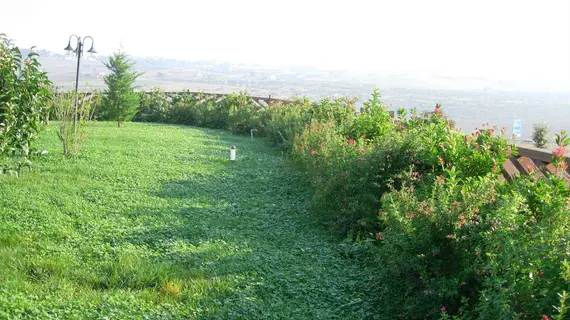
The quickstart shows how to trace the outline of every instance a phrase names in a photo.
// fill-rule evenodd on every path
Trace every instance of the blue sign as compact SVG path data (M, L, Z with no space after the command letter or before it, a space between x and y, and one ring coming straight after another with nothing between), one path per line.
M522 120L518 119L513 121L513 134L515 137L519 137L521 136Z

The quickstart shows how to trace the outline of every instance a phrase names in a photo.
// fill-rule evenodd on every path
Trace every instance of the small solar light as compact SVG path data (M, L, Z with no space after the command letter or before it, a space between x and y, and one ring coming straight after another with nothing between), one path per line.
M235 161L236 159L236 149L235 145L232 145L230 149L229 160L231 161Z

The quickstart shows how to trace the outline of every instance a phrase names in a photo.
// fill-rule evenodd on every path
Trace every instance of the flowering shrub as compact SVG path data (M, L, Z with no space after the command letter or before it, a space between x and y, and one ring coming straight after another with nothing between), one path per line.
M567 260L570 231L570 223L567 218L570 213L570 191L562 180L555 176L536 182L527 177L510 184L499 184L493 173L477 179L468 178L462 183L450 172L427 192L424 187L414 189L410 183L382 198L382 211L378 216L382 227L373 235L378 243L376 254L381 281L378 287L380 308L392 315L398 314L407 319L424 318L426 314L436 315L444 305L445 312L470 318L491 319L522 318L536 319L544 315L555 317L557 312L552 306L559 305L560 296L570 285L570 264Z
M475 250L474 239L464 237L468 230L482 228L481 211L495 196L493 179L488 177L479 181L470 179L469 183L459 186L456 175L448 175L446 179L434 184L433 188L429 193L422 188L416 189L412 183L404 183L401 188L385 195L382 199L382 211L377 215L382 227L373 234L378 243L376 257L380 279L378 288L380 308L389 314L398 315L405 319L424 318L426 314L436 315L443 305L445 311L455 313L461 306L461 297L479 289L475 281L479 275L475 272L480 252ZM413 173L406 173L410 181Z
M565 155L567 150L566 148L570 143L570 139L568 136L566 131L562 131L561 134L555 134L555 141L557 146L553 153L553 164L556 169L558 176L568 169L568 165L566 161Z
M433 114L420 116L413 114L409 118L402 112L397 126L390 120L374 124L374 132L373 139L362 137L353 138L355 125L364 114L359 115L354 121L343 127L331 121L327 122L314 121L305 127L302 133L296 137L293 150L294 158L306 172L313 186L314 193L311 203L312 209L326 219L326 223L345 233L350 232L358 236L377 227L379 223L375 217L381 208L380 197L409 180L416 186L429 185L448 171L452 172L460 179L482 176L496 171L505 160L508 154L507 142L492 129L485 128L467 136L454 132L438 106ZM377 101L378 97L374 95L367 105L377 107L376 115L384 113L389 117L388 113ZM404 172L412 172L412 177L405 177ZM359 126L366 129L371 127Z

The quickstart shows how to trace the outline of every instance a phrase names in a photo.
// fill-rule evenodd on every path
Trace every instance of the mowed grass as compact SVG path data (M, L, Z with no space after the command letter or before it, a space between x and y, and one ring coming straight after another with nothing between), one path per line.
M251 143L248 137L236 136L223 131L174 126L128 123L119 130L114 123L91 123L83 155L78 158L63 158L55 124L43 132L38 146L49 151L49 155L34 162L33 170L19 178L0 176L0 319L370 319L376 311L367 299L366 287L372 279L357 263L358 248L347 244L321 226L317 219L307 213L308 189L301 174L283 164L279 152L261 139ZM238 147L238 160L232 164L226 159L231 144Z

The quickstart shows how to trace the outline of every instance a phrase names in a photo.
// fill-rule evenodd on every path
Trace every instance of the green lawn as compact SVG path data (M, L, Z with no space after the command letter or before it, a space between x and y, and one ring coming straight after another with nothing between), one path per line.
M359 251L355 245L344 244L307 213L310 194L302 176L283 163L278 152L261 139L251 143L247 137L236 136L223 131L174 126L127 123L119 130L114 123L92 123L82 156L76 159L63 157L54 124L44 132L38 146L49 151L49 155L34 162L33 170L19 178L0 176L0 319L80 319L91 318L124 319L370 319L376 311L367 299L366 288L371 278L354 260ZM238 147L238 160L232 164L226 160L228 149L233 143Z

